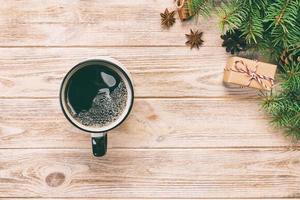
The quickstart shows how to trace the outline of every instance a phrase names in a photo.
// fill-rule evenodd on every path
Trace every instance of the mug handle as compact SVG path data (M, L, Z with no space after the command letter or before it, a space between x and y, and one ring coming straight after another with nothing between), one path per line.
M100 135L96 135L92 134L91 141L92 139L92 145L93 155L96 157L100 157L105 155L107 151L107 135L105 132L103 135L102 133L100 137Z

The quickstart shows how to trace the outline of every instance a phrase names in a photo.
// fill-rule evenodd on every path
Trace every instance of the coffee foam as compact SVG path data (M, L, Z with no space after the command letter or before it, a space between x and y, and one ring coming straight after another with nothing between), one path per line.
M77 121L86 126L93 127L98 128L96 127L101 127L106 126L116 121L121 115L124 111L126 106L127 100L127 89L122 79L118 85L113 91L109 92L109 90L99 90L98 94L94 98L92 102L91 108L88 110L83 110L77 114L73 116Z

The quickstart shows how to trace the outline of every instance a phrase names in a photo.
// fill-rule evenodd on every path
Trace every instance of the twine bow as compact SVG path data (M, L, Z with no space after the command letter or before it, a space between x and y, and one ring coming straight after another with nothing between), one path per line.
M226 71L231 71L239 73L243 73L244 74L248 77L250 77L247 85L245 86L249 87L252 81L256 81L263 87L267 89L272 89L272 88L274 85L274 79L270 77L263 75L257 73L258 64L257 60L256 63L255 70L253 70L249 69L247 65L241 60L237 61L235 61L234 68L235 69L229 68L225 68ZM269 82L270 84L270 88L266 83L262 80L265 80ZM238 66L239 63L244 66L244 68Z

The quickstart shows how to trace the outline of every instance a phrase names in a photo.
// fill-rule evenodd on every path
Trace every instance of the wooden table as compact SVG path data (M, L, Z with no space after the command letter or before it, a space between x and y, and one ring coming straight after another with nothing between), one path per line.
M197 24L193 22L182 23L177 19L176 24L168 30L161 29L159 13L166 8L174 8L173 0L93 0L89 1L69 0L0 0L0 7L0 152L0 197L23 198L106 198L118 199L145 198L149 199L220 198L285 198L300 197L300 154L299 143L293 143L278 130L269 125L270 120L260 108L257 92L249 89L227 88L222 85L223 68L228 56L222 46L216 18L200 19ZM90 137L74 127L64 118L59 105L58 96L60 84L66 72L78 62L90 57L104 55L110 56L122 61L132 74L136 93L136 99L132 113L123 125L110 133L108 154L102 158L96 158L91 155ZM190 28L199 29L204 32L204 45L198 50L191 50L185 46L185 33L189 33Z

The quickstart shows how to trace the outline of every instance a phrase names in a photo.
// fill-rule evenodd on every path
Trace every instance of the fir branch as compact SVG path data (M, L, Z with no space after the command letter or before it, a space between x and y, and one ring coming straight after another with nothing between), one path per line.
M268 4L268 0L244 0L243 3L244 6L250 6L251 8L258 9L262 9L262 10L266 8Z
M283 68L283 73L281 74L282 84L281 82L281 87L286 90L292 91L293 92L300 91L300 63L292 62L289 67L285 66Z
M288 134L300 140L300 63L298 59L300 52L300 48L293 48L288 57L290 58L289 62L283 63L282 66L282 70L279 75L280 83L279 88L276 93L273 92L264 96L262 106L272 117L272 123L277 127L285 129Z
M243 22L247 17L249 12L248 8L243 6L243 5L240 1L236 0L233 0L227 3L222 2L221 7L217 8L218 15L220 20L219 25L223 33L225 33L228 31L232 33L235 29L239 29L241 26Z
M249 15L248 16L247 23L243 23L243 24L241 27L241 29L243 33L242 35L245 36L246 40L246 42L250 45L257 44L259 40L263 40L263 30L264 32L263 25L263 21L258 11L255 11Z
M263 102L263 107L272 117L272 124L277 127L285 129L287 133L288 134L298 139L300 139L300 101L293 98L289 95L284 92L283 93L268 95L265 98Z
M299 42L300 38L299 16L300 2L299 0L277 0L269 6L266 12L266 16L265 21L269 25L266 31L270 30L271 36L273 40L272 42L274 46L282 46L286 48L291 45Z
M191 10L193 14L197 15L208 16L211 14L211 11L214 5L214 1L212 0L191 0L189 5L189 9Z

